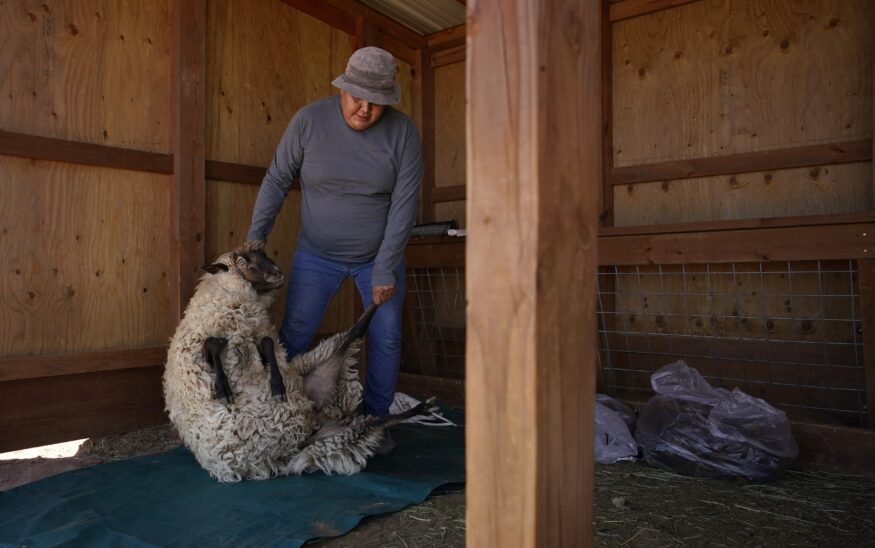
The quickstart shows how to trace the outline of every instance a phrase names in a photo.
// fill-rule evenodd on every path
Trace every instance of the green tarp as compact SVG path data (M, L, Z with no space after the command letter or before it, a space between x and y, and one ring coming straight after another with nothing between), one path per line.
M421 502L439 485L464 482L464 428L400 425L392 430L398 447L390 456L374 457L364 472L351 476L326 476L320 473L222 485L207 476L187 450L180 448L164 453L103 464L62 474L0 493L0 545L35 547L60 545L133 547L140 546L299 546L312 538L336 536L349 531L364 517L398 510L410 504Z

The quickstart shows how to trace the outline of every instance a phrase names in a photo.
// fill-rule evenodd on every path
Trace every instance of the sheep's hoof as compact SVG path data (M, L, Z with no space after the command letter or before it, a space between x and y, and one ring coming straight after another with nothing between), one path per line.
M219 389L217 395L217 399L223 404L228 407L234 403L234 399L232 394L230 390L228 389L225 390Z
M278 402L286 402L287 398L285 389L281 380L279 386L275 386L272 381L271 393L274 400Z

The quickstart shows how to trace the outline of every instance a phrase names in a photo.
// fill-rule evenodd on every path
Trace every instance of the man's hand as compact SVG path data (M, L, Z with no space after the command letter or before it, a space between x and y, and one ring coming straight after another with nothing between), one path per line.
M378 286L372 286L372 302L378 305L385 303L393 297L396 289L395 285L382 285Z

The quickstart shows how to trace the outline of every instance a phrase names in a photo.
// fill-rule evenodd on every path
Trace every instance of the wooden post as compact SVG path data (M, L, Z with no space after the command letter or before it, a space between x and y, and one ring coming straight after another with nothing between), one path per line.
M420 222L429 222L434 220L435 210L433 198L433 191L435 187L435 160L436 156L435 145L435 95L434 71L431 60L432 52L428 49L424 48L417 50L414 68L413 88L416 95L414 102L414 117L420 131L423 157L424 173L421 190L420 211Z
M469 8L467 146L468 211L467 268L468 328L466 372L467 516L469 546L592 546L593 457L596 325L595 300L599 196L602 160L602 0L481 0Z
M864 372L866 381L866 399L868 407L868 427L875 430L875 259L857 260L860 297L860 303L863 345ZM875 135L873 135L873 179L872 184L873 196L875 196ZM873 86L875 86L875 61L873 60L872 74ZM875 34L872 35L873 51L875 51ZM875 110L873 110L873 129L875 129ZM869 254L875 253L875 249L868 249ZM875 25L875 12L872 16ZM873 88L873 96L875 94L875 87ZM873 101L875 104L875 95Z
M170 270L168 274L170 286L170 332L174 329L196 285L199 268L204 262L205 206L205 86L206 0L172 0L170 5L173 43L171 77L173 174L170 186Z
M380 47L379 31L378 27L370 20L361 16L356 18L356 33L350 37L351 43L351 48L353 52L364 47L373 46Z

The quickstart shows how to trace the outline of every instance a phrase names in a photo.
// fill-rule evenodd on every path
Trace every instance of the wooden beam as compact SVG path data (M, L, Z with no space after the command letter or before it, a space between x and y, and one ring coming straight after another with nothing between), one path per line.
M343 9L328 4L319 0L283 0L283 2L306 14L319 20L350 35L356 35L357 31L356 17L352 14Z
M872 159L872 139L830 144L813 145L783 149L658 163L627 167L614 168L611 175L611 185L624 185L651 182L775 170L868 161Z
M469 14L467 142L468 219L467 266L468 326L466 352L467 546L591 546L593 542L593 449L596 325L595 302L598 199L602 160L601 0L527 1L496 0L478 3Z
M612 37L612 26L607 13L602 13L602 81L603 149L603 157L602 168L603 178L599 188L600 206L600 222L602 227L609 227L614 225L614 193L611 184L614 166L613 151L613 121L612 54L613 50Z
M421 48L417 53L416 62L414 66L419 109L417 113L418 117L416 121L420 130L424 169L424 174L421 189L420 218L421 222L430 222L434 220L435 210L433 195L435 188L436 147L435 110L435 92L434 72L431 62L431 57L427 50Z
M452 185L450 186L437 186L432 191L432 201L436 203L443 202L466 200L467 185Z
M857 261L860 296L863 345L864 372L866 381L866 396L868 404L868 427L875 430L875 258ZM873 162L872 177L872 185L873 195L875 195L875 162ZM872 71L873 85L875 85L875 58L872 62ZM875 52L875 33L872 33L871 42ZM872 25L875 25L875 10L872 14ZM873 139L873 158L875 158L875 139ZM875 94L873 94L872 101L875 109ZM873 124L875 124L875 110L873 110Z
M166 423L161 381L163 366L140 367L91 373L19 380L0 383L0 452L10 451L85 438L121 433Z
M0 155L6 155L41 160L55 161L130 170L169 174L173 172L173 154L158 153L87 143L17 133L0 130Z
M205 96L206 0L171 0L170 6L172 35L171 84L172 118L171 138L174 156L174 172L170 187L170 270L168 274L170 286L170 328L174 329L181 318L184 309L196 286L200 266L204 264L205 204Z
M400 42L411 49L418 49L426 47L426 41L423 35L384 15L378 11L356 0L322 0L321 4L337 9L354 17L362 16L376 25L380 32ZM283 0L288 3L299 2L302 0Z
M641 225L618 227L606 227L600 230L600 236L609 236L684 233L695 232L705 232L767 228L817 226L824 225L858 223L875 223L875 212L798 216L728 220L652 225Z
M351 45L353 51L366 47L373 46L380 47L380 33L378 27L371 21L362 16L355 18L355 33L351 38Z
M435 68L463 62L466 60L466 46L463 44L457 46L437 51L431 55L432 66Z
M210 160L206 160L205 165L205 178L209 180L216 180L260 185L266 173L266 168L263 167Z
M612 0L609 7L609 15L610 21L615 22L652 13L698 1L701 0Z
M465 45L466 35L466 24L462 24L430 34L425 37L426 47L434 52L449 48L452 48Z
M52 356L16 356L0 358L0 382L56 376L145 367L159 366L164 364L167 356L167 345L150 347L78 353Z
M851 259L866 258L875 252L875 223L848 223L843 224L781 228L767 228L643 235L616 236L599 238L599 264L606 265L662 264L716 263L722 262Z

